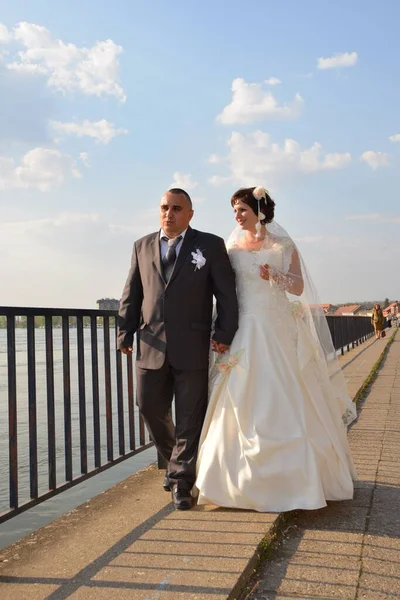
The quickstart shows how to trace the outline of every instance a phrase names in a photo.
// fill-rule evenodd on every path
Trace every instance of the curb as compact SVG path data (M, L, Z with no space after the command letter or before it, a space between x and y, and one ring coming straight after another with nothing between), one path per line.
M262 540L259 543L254 553L226 600L246 600L253 587L253 580L257 575L263 563L270 558L280 542L285 531L292 520L300 511L292 511L278 514L274 523Z
M290 523L293 519L301 511L293 511L286 513L280 513L267 533L257 546L255 551L231 592L227 597L227 600L246 600L253 589L258 573L263 563L269 559L281 541L284 533ZM398 331L397 328L387 342L385 347L377 360L371 369L370 373L354 396L353 401L358 406L368 393L370 387L377 378L380 367L388 352L390 347L394 340Z

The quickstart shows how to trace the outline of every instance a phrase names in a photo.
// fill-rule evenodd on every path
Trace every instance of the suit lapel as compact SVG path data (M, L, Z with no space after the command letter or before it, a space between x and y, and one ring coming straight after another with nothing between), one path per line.
M154 238L152 242L153 252L152 251L153 257L153 263L158 271L160 276L164 283L166 283L164 278L162 264L161 260L160 241L160 232L156 233Z
M193 246L196 237L196 233L193 229L189 227L186 233L178 256L175 265L174 270L168 283L169 286L172 281L176 278L180 270L185 262L188 255Z

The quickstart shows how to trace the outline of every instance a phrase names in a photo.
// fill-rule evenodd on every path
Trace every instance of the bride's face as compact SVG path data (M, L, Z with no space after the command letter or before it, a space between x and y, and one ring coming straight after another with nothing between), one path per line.
M257 216L249 205L240 200L238 200L234 205L235 218L240 227L244 230L253 231L255 230L255 226L258 221L258 217Z

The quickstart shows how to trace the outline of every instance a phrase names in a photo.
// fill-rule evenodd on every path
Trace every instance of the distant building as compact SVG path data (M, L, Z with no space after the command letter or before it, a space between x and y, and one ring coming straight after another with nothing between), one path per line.
M390 312L392 315L396 315L399 314L399 305L398 301L396 301L392 303L389 306L384 309L383 308L383 313L384 317L387 317Z
M110 298L102 298L104 299L97 300L97 306L98 310L109 310L118 311L119 309L120 301L116 299Z
M337 309L334 314L336 316L351 316L358 315L358 314L361 309L361 305L357 304L356 305L352 305L342 306Z

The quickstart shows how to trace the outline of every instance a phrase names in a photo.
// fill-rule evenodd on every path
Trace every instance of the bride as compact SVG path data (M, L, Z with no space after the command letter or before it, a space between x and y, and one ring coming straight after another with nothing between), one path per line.
M218 355L211 372L209 404L200 440L195 491L198 495L198 504L207 504L269 512L278 512L296 509L316 509L326 506L326 500L344 500L353 498L353 480L356 476L347 440L347 425L356 418L356 409L349 397L323 312L318 309L316 294L298 250L288 234L273 220L275 203L264 188L247 188L236 191L231 200L238 226L227 242L228 251L236 276L239 305L239 328L228 353Z

